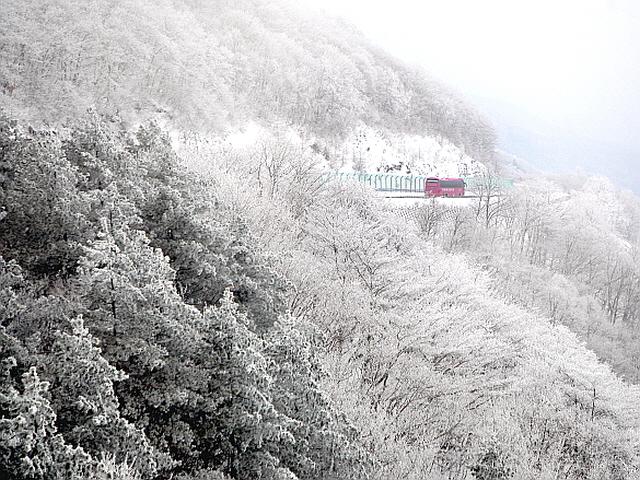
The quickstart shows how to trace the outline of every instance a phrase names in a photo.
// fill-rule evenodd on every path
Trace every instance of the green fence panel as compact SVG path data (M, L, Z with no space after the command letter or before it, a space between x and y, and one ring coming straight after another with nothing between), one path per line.
M386 191L402 191L418 193L424 192L425 182L427 177L423 175L404 175L388 173L346 172L332 172L323 174L323 179L329 180L336 177L339 181L355 181L368 185L377 190ZM471 176L463 177L467 189L472 191L481 188L487 181L485 177ZM506 189L513 188L515 182L511 179L499 177L494 177L491 180L498 189Z

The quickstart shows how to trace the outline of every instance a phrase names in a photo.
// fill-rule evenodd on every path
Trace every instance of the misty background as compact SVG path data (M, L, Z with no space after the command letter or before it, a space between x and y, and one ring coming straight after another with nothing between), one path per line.
M640 92L637 87L640 80L640 5L632 0L545 0L537 1L489 0L481 2L470 0L435 1L399 0L392 2L380 0L303 0L311 6L345 18L356 25L377 44L410 63L417 64L467 97L481 109L496 127L501 149L518 156L539 168L552 171L580 171L607 175L617 184L640 192L640 174L637 167L640 156Z

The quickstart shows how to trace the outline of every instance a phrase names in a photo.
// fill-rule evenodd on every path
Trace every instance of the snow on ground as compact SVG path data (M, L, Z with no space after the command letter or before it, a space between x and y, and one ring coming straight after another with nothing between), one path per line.
M363 124L350 134L342 145L337 149L329 162L332 168L341 172L360 171L370 173L378 172L446 177L473 176L482 173L486 168L447 140L428 136L387 134Z
M384 198L384 201L395 206L404 206L408 207L423 203L431 200L423 195L417 194L413 195L401 192L376 192L377 196ZM452 207L456 206L463 207L470 207L476 204L478 200L475 198L448 198L440 197L435 199L435 201L440 204Z
M248 149L269 137L287 141L317 154L318 161L324 169L342 172L391 173L449 177L472 176L483 173L485 169L484 165L476 161L446 139L429 136L393 134L361 124L356 128L341 142L336 145L317 137L309 132L291 126L282 128L276 133L266 127L254 122L249 122L241 128L230 130L220 138L221 142L235 149Z
M222 155L224 152L249 153L262 143L280 142L301 148L303 152L315 156L318 165L323 171L382 173L447 177L474 176L484 172L485 166L473 159L447 140L430 136L389 134L362 124L338 144L328 144L323 140L299 128L288 126L275 131L255 122L247 122L243 127L230 129L222 135L209 137L188 138L176 131L171 134L173 146L191 167L196 162L198 169L204 168L200 157L207 155L212 158Z

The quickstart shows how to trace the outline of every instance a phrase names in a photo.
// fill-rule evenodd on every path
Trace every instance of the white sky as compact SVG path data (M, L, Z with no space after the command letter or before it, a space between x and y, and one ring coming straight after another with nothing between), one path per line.
M422 65L426 70L470 97L493 98L510 104L529 113L587 136L598 135L601 139L640 146L640 0L299 0L331 13L345 17L379 45L406 61Z

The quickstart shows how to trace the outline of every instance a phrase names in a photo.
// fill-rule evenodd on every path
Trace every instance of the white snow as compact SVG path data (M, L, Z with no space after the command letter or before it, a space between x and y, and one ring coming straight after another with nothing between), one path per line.
M378 172L421 175L430 175L442 177L453 177L477 175L485 170L485 166L476 161L446 139L439 139L431 136L407 135L391 135L362 124L352 132L338 150L330 162L332 168L342 172L359 171L370 173Z

